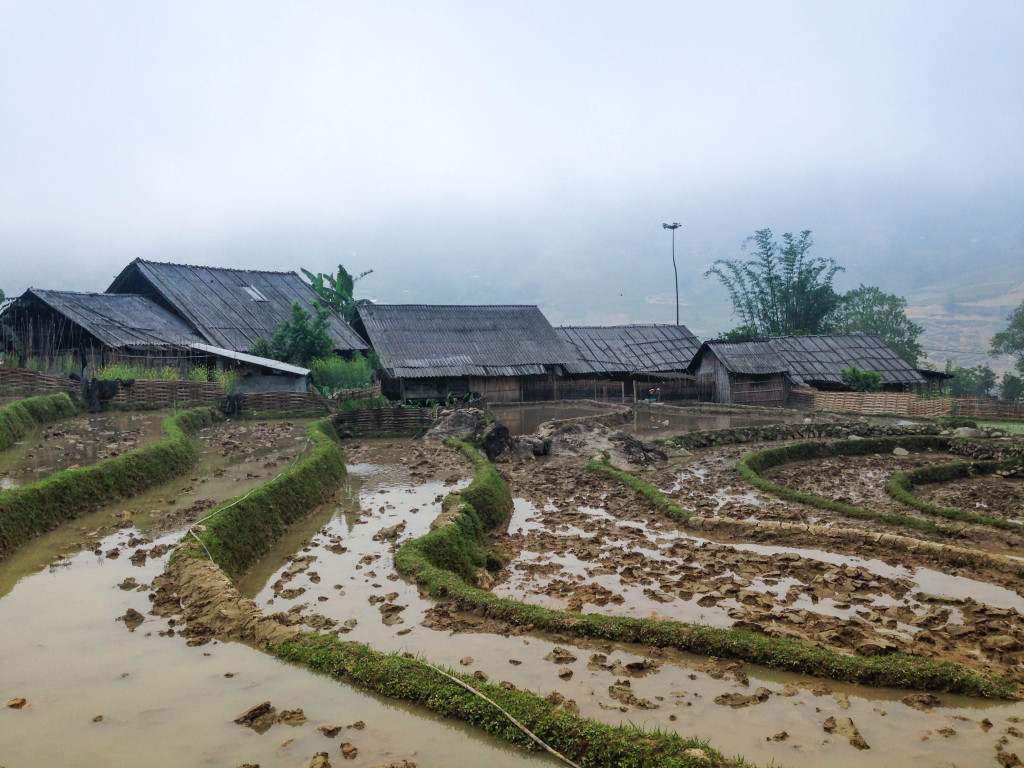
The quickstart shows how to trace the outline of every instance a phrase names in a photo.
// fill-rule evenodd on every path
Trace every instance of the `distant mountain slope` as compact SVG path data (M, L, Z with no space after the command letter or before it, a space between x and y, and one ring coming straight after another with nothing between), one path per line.
M993 335L1006 327L1007 317L1024 299L1024 267L1003 267L971 272L969 265L964 265L964 271L955 277L918 289L906 296L908 302L907 315L925 329L921 341L930 362L941 369L947 359L954 359L958 365L967 367L987 363L999 373L1013 368L1013 360L1009 357L990 358L987 353Z

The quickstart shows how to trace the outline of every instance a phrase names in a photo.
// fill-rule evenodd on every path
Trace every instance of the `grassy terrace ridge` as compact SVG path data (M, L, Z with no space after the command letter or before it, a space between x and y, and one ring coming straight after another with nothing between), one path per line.
M282 473L243 496L223 504L208 513L209 520L193 529L202 546L189 536L174 557L207 557L207 551L216 564L232 579L238 579L273 546L289 524L307 516L315 507L329 499L346 475L346 468L331 420L326 418L309 424L307 432L313 451L285 469Z
M998 461L984 461L972 462L960 461L894 473L883 487L894 499L913 507L926 514L939 516L964 522L1011 530L1022 530L1021 523L956 508L946 508L920 500L913 493L914 486L931 483L939 483L966 478L981 474L991 474L1003 470L1019 470L1024 462L1018 458Z
M664 731L646 731L635 726L613 726L557 708L535 694L477 681L472 677L449 669L445 671L487 696L550 746L581 766L607 768L665 768L689 766L747 766L743 759L728 760L699 740ZM417 703L440 715L465 721L511 743L529 750L537 750L538 746L489 703L440 675L428 664L416 659L374 651L368 646L310 633L297 642L283 644L273 649L278 656L339 680L352 683L384 695Z
M674 500L653 486L632 474L612 467L608 462L595 459L587 464L587 469L596 472L607 475L619 481L650 501L658 510L675 520L684 521L696 516L696 512L679 506Z
M795 490L768 480L761 474L766 470L796 461L887 453L898 446L914 452L932 449L947 450L950 444L949 438L926 435L908 435L904 436L852 439L829 442L805 442L769 448L744 455L737 461L737 470L743 478L758 488L781 498L836 512L846 516L874 520L884 524L950 535L955 535L959 527L939 524L932 520L896 513L885 513Z
M43 424L57 421L74 415L77 409L67 394L62 392L54 394L38 396L15 401L0 408L0 450L5 450L35 427Z
M434 597L452 599L467 607L483 607L487 616L546 631L674 648L702 655L733 658L781 670L873 686L949 692L988 698L1017 698L1017 687L1001 677L969 669L963 665L904 654L868 657L852 656L803 642L679 621L586 614L545 608L498 596L466 583L487 558L482 534L507 520L512 501L507 486L483 455L467 443L448 441L468 454L478 469L472 484L461 492L454 492L445 499L444 508L454 521L400 547L394 556L397 570L412 577Z
M0 492L0 557L9 554L31 537L58 527L62 522L94 509L114 499L129 497L184 473L198 462L198 451L190 435L218 419L219 413L211 408L197 408L166 418L161 422L165 438L155 445L141 448L87 467L65 470L25 486Z

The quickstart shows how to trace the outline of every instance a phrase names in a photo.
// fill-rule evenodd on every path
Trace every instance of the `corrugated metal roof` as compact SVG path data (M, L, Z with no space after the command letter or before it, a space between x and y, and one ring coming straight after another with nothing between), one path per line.
M684 371L701 345L699 341L684 325L621 325L617 326L568 326L555 329L559 336L577 353L579 360L567 368L572 373L595 373L599 374Z
M192 349L228 359L299 376L308 376L311 370L272 359L252 355L225 349L202 343L193 343L189 345Z
M183 320L146 297L132 294L110 294L57 291L29 288L11 307L11 315L23 308L27 309L35 300L64 316L106 345L114 348L156 346L186 346L201 339Z
M109 293L129 292L146 294L172 308L193 325L204 340L222 348L245 352L260 337L269 338L279 324L289 319L291 306L295 301L312 314L311 305L316 296L311 286L296 273L232 269L154 262L137 259L124 269L108 289ZM337 350L364 350L369 347L340 317L332 313L328 330Z
M695 368L706 349L711 349L718 358L731 372L752 375L786 371L796 385L812 386L816 383L842 384L841 370L852 366L881 373L883 385L920 385L926 383L925 378L877 335L863 334L828 334L807 336L786 336L753 341L735 342L717 340L704 343L691 367Z
M399 378L538 375L548 373L548 366L566 366L577 361L574 353L564 345L537 306L507 305L497 306L413 305L376 305L361 306L358 311L367 336L389 375Z

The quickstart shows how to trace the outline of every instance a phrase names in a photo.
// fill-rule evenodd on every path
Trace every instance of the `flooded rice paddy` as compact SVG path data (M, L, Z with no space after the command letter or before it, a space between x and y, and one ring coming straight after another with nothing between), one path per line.
M190 476L74 521L0 562L0 699L26 698L25 709L0 708L0 766L215 765L307 766L315 753L327 750L333 764L386 765L406 759L420 767L558 765L553 759L509 748L471 729L317 676L236 643L190 644L169 620L150 615L149 585L164 568L168 550L206 509L271 479L308 448L303 423L238 423L219 426L203 434L203 462ZM394 571L395 547L427 532L446 494L469 483L472 467L461 454L432 441L366 440L345 445L349 479L333 500L293 527L238 587L282 620L532 691L555 704L611 724L628 723L702 737L727 755L779 766L996 766L996 752L1024 754L1024 704L947 695L914 699L907 690L869 688L665 649L539 633L426 597ZM1024 646L1024 599L1020 585L981 574L896 559L888 552L728 540L681 531L622 486L585 470L578 459L555 458L498 465L516 497L513 519L494 544L509 560L492 589L499 595L579 612L663 617L805 639L847 652L892 649L951 659L1020 679L1018 654L997 652L984 641L998 634ZM644 477L702 515L851 524L753 491L733 475L738 446L677 457ZM895 465L880 457L875 463L828 470L830 493L871 493ZM233 723L235 716L264 700L303 716L260 733ZM828 726L829 720L855 723L860 739ZM359 749L354 762L342 760L342 741ZM333 739L317 729L331 724L342 729ZM841 486L835 475L850 479L853 490Z

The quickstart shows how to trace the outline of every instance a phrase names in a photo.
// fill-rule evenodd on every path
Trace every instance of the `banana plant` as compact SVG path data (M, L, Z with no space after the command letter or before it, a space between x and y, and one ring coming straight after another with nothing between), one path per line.
M372 273L372 268L356 276L352 275L339 263L337 276L321 273L315 274L303 268L301 270L310 281L313 289L322 302L342 316L345 321L350 323L355 320L356 309L360 306L370 303L367 299L354 300L354 285L360 279Z

